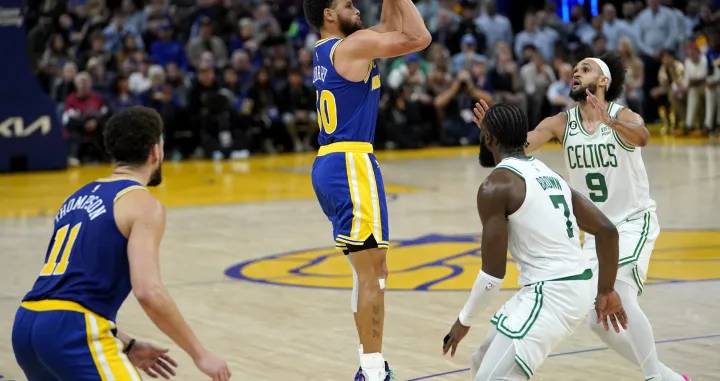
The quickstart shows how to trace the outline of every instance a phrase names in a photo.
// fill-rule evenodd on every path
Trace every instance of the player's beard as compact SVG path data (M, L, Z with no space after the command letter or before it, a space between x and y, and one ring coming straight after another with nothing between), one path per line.
M480 146L479 161L481 166L485 168L491 168L496 166L495 160L493 155L491 151L487 146L485 140L481 136Z
M348 36L357 31L364 29L361 20L356 23L351 20L347 20L339 17L339 28L341 32L346 36Z
M591 94L595 95L597 88L597 84L591 84L587 86L582 86L575 90L571 89L569 95L574 101L579 102L584 102L587 97L586 89L589 89Z
M157 169L152 173L148 183L147 186L152 187L160 185L162 182L162 163L160 163Z

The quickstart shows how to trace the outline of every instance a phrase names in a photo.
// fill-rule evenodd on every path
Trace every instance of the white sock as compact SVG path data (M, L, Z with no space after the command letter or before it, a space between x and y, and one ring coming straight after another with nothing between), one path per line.
M360 364L363 371L367 376L368 380L365 381L384 381L387 375L385 369L385 362L382 353L370 353L366 354L361 354L360 359Z
M617 281L614 288L621 298L628 320L628 329L617 334L612 328L607 333L601 324L595 324L597 317L596 313L593 309L588 316L588 323L590 327L608 347L630 362L641 367L646 381L685 381L683 377L670 369L659 361L656 350L652 328L648 319L638 304L637 291L624 282Z

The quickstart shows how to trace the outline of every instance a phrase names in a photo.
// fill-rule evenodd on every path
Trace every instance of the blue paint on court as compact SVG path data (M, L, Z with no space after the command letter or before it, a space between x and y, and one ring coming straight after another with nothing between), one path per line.
M709 339L720 338L720 334L707 335L690 337L686 337L671 339L656 341L656 344L664 344ZM598 348L592 348L588 349L564 352L552 354L548 357L555 357L568 356L601 351L610 349L606 347L600 347ZM469 371L469 368L465 368L424 376L408 380L406 381L417 381L437 378L448 375Z

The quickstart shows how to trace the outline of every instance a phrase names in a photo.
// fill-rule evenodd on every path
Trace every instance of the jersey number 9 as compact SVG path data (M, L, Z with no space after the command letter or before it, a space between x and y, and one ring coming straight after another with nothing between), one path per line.
M323 129L328 135L334 132L337 126L337 114L336 101L334 96L329 90L323 90L318 95L318 91L316 91L317 107L317 117L319 128Z

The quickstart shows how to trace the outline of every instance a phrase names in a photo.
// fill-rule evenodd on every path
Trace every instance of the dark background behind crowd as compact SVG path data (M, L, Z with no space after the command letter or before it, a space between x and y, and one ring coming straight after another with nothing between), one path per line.
M218 159L243 159L253 154L309 151L316 148L317 127L314 89L312 85L312 53L319 36L305 21L300 0L30 0L26 14L28 47L39 83L56 104L70 144L70 165L106 160L101 140L103 125L112 114L129 106L142 105L156 108L165 121L165 156L174 160L196 157ZM720 15L712 0L667 1L661 0L600 2L600 13L593 17L588 6L573 6L565 23L553 1L415 0L434 39L425 51L381 62L383 90L375 144L378 149L476 144L479 130L471 123L472 105L477 100L513 103L528 113L531 125L572 105L569 95L573 65L583 58L617 50L628 68L625 92L620 102L642 114L648 123L661 122L665 134L712 136L720 123L720 40L718 36ZM378 22L381 0L356 0L366 26Z

